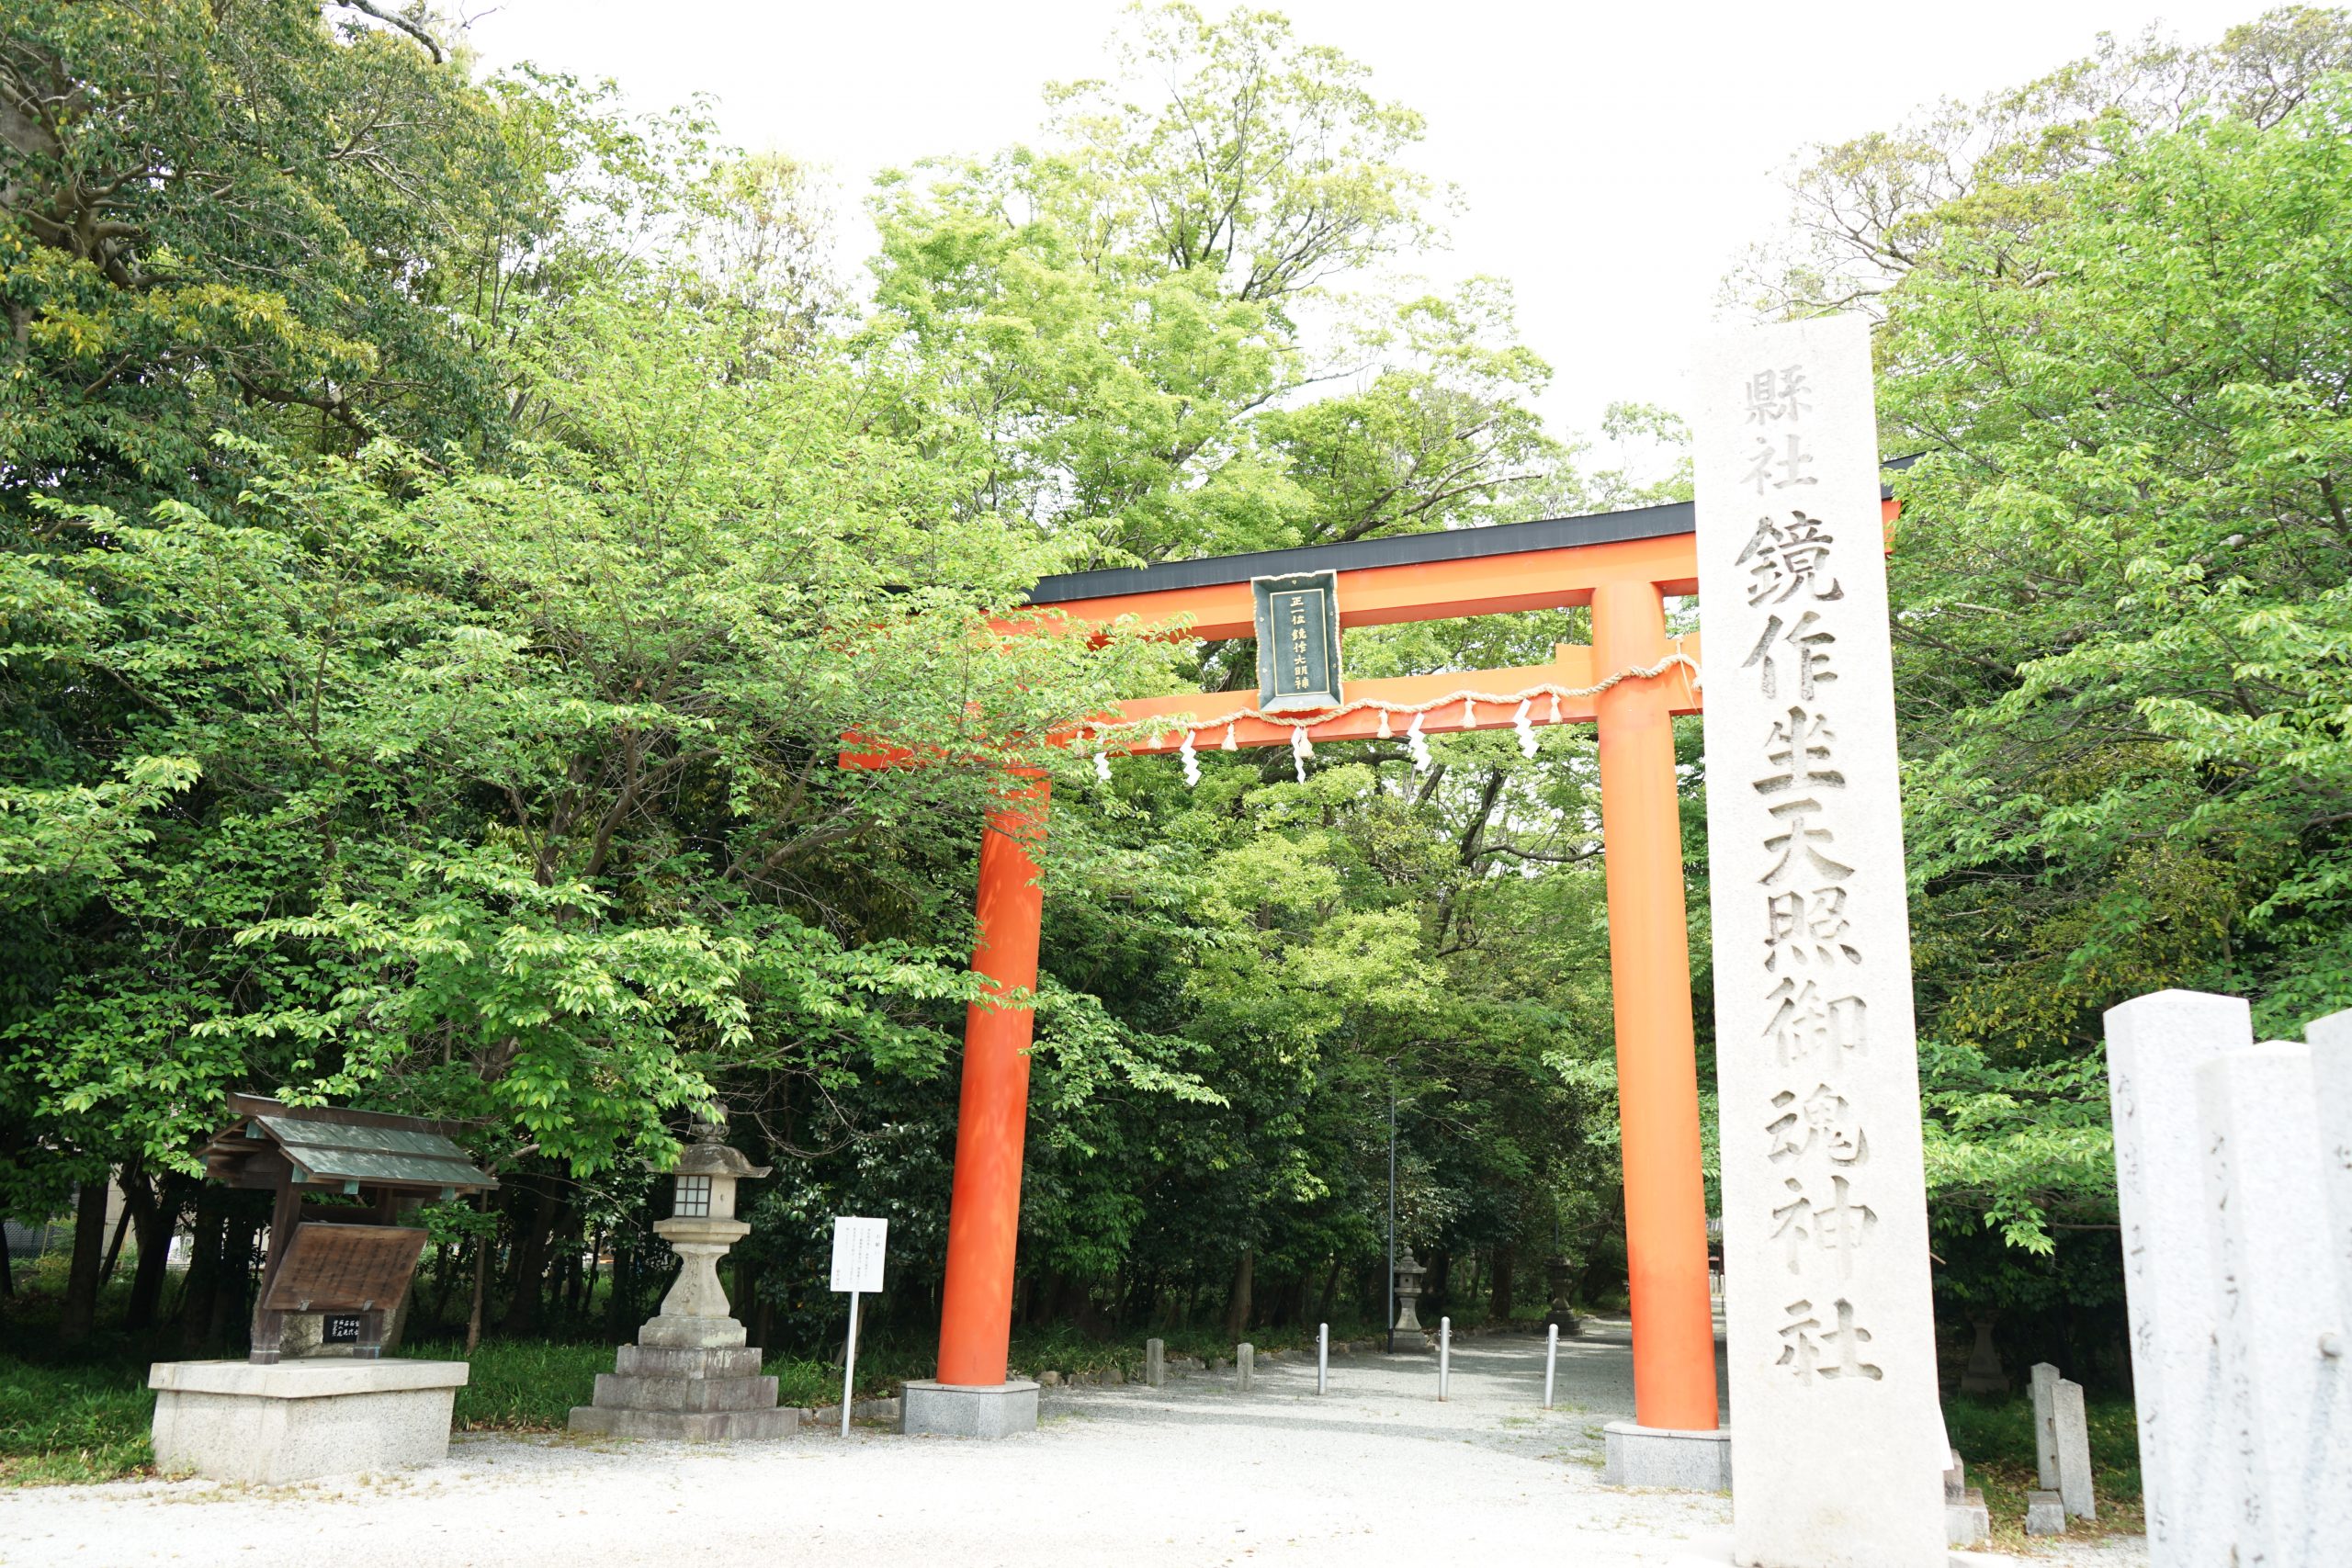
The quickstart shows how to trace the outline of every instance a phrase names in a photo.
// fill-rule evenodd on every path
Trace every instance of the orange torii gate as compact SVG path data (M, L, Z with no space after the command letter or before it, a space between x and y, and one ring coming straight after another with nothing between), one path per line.
M1400 711L1425 735L1513 728L1531 722L1590 722L1597 726L1638 1423L1644 1427L1710 1432L1718 1419L1681 843L1671 717L1701 710L1697 637L1668 636L1664 599L1698 592L1693 510L1688 502L1608 513L1049 577L1031 592L1031 606L1060 612L1075 630L1130 616L1203 640L1256 636L1253 579L1335 572L1340 628L1584 605L1591 611L1592 646L1559 645L1550 665L1347 682L1344 705L1259 717L1256 693L1198 694L1130 701L1102 722L1176 721L1162 737L1122 744L1131 753L1174 752L1204 736L1209 747L1293 745L1298 733L1333 741L1392 734ZM989 1436L1035 1425L1035 1386L1006 1382L1033 1023L1028 1007L974 1005L967 1010L937 1382L907 1385L907 1430ZM1027 994L1036 986L1042 897L1029 845L1044 835L1050 791L1040 778L991 815L979 860L974 966L993 994Z

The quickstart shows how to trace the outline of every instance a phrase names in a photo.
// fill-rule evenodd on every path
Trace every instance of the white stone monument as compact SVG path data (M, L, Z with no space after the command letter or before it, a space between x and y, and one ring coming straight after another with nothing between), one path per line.
M2110 1009L2104 1016L2136 1409L2151 1568L2195 1568L2227 1557L2213 1532L2223 1511L2227 1476L2212 1450L2222 1421L2218 1371L2217 1262L2208 1224L2198 1131L2197 1071L2203 1064L2252 1042L2248 1004L2240 998L2165 990Z
M2231 1535L2240 1562L2298 1568L2340 1563L2352 1550L2352 1406L2341 1354L2328 1355L2327 1341L2342 1330L2334 1276L2341 1266L2326 1247L2325 1201L2309 1046L2269 1042L2226 1054L2198 1069L2209 1217L2220 1263L2221 1371L2229 1430L2208 1456L2231 1473Z
M1937 1393L1877 442L1866 322L1840 318L1724 332L1702 347L1692 386L1725 1254L1734 1508L1737 1561L1780 1568L1944 1568L1944 1439Z
M2120 1202L2124 1226L2135 1388L2152 1568L2232 1562L2292 1568L2337 1562L2352 1535L2352 1382L2347 1382L2347 1304L2352 1299L2352 1238L2345 1223L2352 1165L2346 1053L2352 1050L2352 1016L2339 1014L2309 1026L2310 1045L2252 1042L2248 1004L2236 998L2173 990L2134 999L2106 1015Z

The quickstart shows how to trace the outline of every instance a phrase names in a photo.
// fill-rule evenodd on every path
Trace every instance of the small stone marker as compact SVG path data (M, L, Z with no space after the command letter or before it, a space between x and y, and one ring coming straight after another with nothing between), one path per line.
M1250 1342L1241 1342L1237 1346L1235 1361L1237 1392L1249 1392L1251 1387L1254 1371L1255 1349Z
M1990 1539L1989 1510L1981 1490L1965 1485L1965 1468L1957 1450L1950 1451L1950 1463L1944 1474L1947 1545L1956 1549L1968 1549L1987 1543Z
M2084 1393L2080 1385L2061 1378L2052 1391L2059 1490L2067 1517L2096 1519Z
M2056 1536L2066 1531L2066 1517L2061 1495L2052 1490L2034 1490L2028 1493L2024 1531L2030 1536Z
M1149 1386L1156 1388L1164 1387L1166 1372L1165 1341L1158 1337L1147 1338L1145 1346L1144 1382Z
M2037 1363L2030 1369L2030 1391L2036 1435L2038 1484L2041 1490L2055 1492L2059 1486L2057 1447L2054 1421L2054 1387L2060 1380L2060 1371L2050 1362Z
M1701 349L1692 385L1700 605L1707 663L1704 708L1724 1241L1730 1405L1746 1438L1731 1446L1737 1559L1802 1568L1945 1568L1944 1440L1939 1407L1877 437L1867 321L1841 317L1724 331Z

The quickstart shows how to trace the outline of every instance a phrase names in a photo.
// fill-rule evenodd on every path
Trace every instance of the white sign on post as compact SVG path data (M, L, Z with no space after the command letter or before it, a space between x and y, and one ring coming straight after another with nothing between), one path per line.
M1717 1045L1731 1405L1742 1437L1732 1449L1737 1559L1791 1568L1943 1568L1946 1549L1914 1022L1876 434L1867 323L1846 317L1725 332L1700 353L1692 392Z
M831 1260L831 1289L837 1292L878 1292L882 1288L888 1219L842 1216L835 1219Z
M835 1219L831 1275L831 1289L850 1293L850 1313L842 1405L842 1437L849 1436L853 1399L860 1293L879 1292L882 1288L888 1219L841 1216Z

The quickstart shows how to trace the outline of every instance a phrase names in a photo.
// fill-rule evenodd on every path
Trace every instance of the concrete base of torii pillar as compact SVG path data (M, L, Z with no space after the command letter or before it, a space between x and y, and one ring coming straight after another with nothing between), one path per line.
M900 1431L908 1435L992 1439L1036 1430L1040 1384L1031 1380L1012 1380L988 1385L948 1384L933 1380L907 1381L902 1390Z

